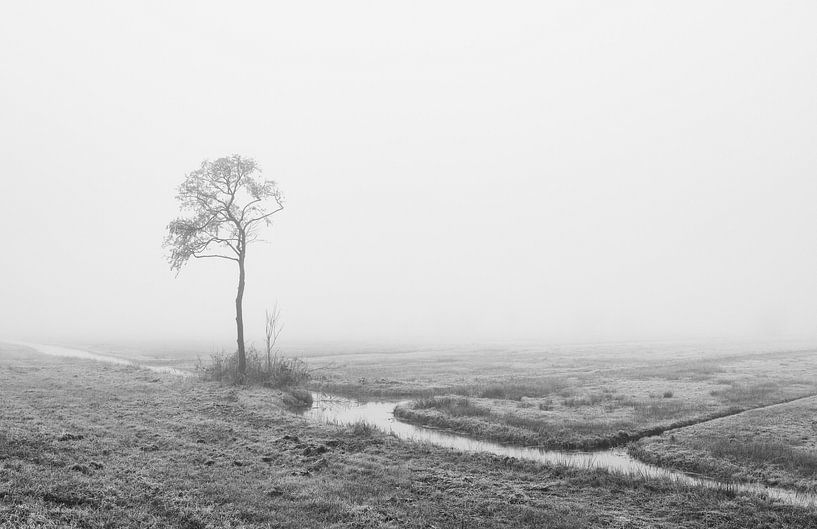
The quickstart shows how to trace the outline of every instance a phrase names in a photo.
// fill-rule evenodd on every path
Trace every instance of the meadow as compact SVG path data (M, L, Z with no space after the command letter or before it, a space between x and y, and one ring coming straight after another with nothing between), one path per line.
M801 400L754 410L641 440L630 447L630 453L642 460L685 471L709 475L728 482L756 482L810 492L817 491L817 397L809 397Z
M235 386L151 372L140 368L41 355L19 346L0 346L0 527L325 527L329 528L374 527L685 527L817 527L814 510L781 504L753 495L683 486L670 481L616 475L596 470L550 466L402 441L361 424L342 427L309 422L288 408L280 391L259 387Z
M314 388L364 399L402 399L395 413L402 420L448 430L488 440L557 449L596 449L623 445L638 439L747 410L817 394L817 355L810 349L787 350L739 347L717 349L675 344L624 344L616 345L563 347L559 348L440 350L343 355L310 359L316 365L332 366L319 376Z

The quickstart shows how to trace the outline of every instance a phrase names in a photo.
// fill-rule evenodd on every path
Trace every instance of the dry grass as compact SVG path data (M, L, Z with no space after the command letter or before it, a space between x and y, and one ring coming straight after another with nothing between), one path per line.
M817 491L817 429L815 419L817 415L817 398L808 398L747 412L667 433L659 437L640 441L631 448L631 452L641 459L684 470L705 474L732 481L758 481L772 485L780 484L808 491Z
M804 450L779 441L760 441L738 442L733 439L711 439L692 444L695 449L707 449L714 457L763 465L773 465L793 474L808 478L817 478L817 449Z
M413 403L416 409L435 409L454 417L462 417L487 416L491 413L490 409L476 405L472 401L467 398L449 397L430 397L432 398L419 399Z
M311 424L284 409L279 391L249 386L231 386L192 379L186 381L133 368L39 356L26 351L0 348L0 527L234 528L245 527L313 528L438 527L553 527L661 527L665 528L742 527L817 527L813 511L770 503L760 498L682 487L667 482L628 478L582 469L556 468L490 456L468 454L397 440L363 425L342 428Z
M771 396L780 391L778 383L771 381L763 381L751 383L740 382L734 380L729 383L728 387L711 391L710 394L724 402L732 404L765 403L769 401Z
M451 387L446 390L450 394L492 399L520 401L524 398L543 398L558 393L569 386L569 380L562 377L543 377L541 378L527 378L523 379L513 378L499 382L482 382Z
M581 397L573 397L567 398L562 401L563 405L570 408L593 406L606 401L609 399L606 395L598 393L592 393Z
M238 357L237 353L228 354L224 352L211 355L208 363L198 361L196 369L202 379L221 382L229 384L259 384L274 388L289 388L303 386L311 380L311 372L308 365L302 359L281 355L277 355L268 359L254 348L250 347L246 352L246 372L242 376L238 370Z
M438 355L400 353L393 359L386 355L347 356L347 363L317 382L317 387L363 398L467 398L480 409L469 412L453 406L403 406L402 419L498 441L559 448L587 448L620 445L638 437L740 411L817 393L817 355L803 351L769 354L737 354L711 357L700 351L677 353L666 348L632 357L619 350L616 357L599 350L554 354L547 351L521 351L498 355L496 351ZM799 366L795 373L789 367L793 362Z
M561 398L558 405L549 399L541 400L526 399L510 407L505 400L487 399L476 399L453 396L421 398L398 408L396 413L401 419L419 424L453 430L470 436L502 442L558 449L595 449L621 445L645 435L654 435L666 430L733 412L729 409L709 408L694 400L667 398L660 395L638 399L616 394L611 391L598 391L584 396Z

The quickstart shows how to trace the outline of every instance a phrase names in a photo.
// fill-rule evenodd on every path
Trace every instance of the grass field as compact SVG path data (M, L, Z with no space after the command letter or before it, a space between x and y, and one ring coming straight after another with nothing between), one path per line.
M740 411L817 394L817 356L810 350L776 352L767 350L745 352L665 345L620 345L508 350L434 350L384 354L370 353L313 359L316 365L333 365L317 384L325 390L365 398L414 399L398 408L398 416L410 422L454 430L469 435L503 442L557 448L591 449L625 444L634 439Z
M817 398L812 397L793 402L747 412L642 440L630 448L631 453L641 459L666 466L716 477L729 481L751 481L808 491L817 491Z
M0 527L439 527L684 527L817 527L815 510L774 504L758 497L683 487L669 482L614 476L598 471L550 467L484 455L475 455L402 441L361 426L344 428L309 423L286 409L279 393L270 390L230 387L191 379L185 380L130 367L43 356L16 346L0 346Z

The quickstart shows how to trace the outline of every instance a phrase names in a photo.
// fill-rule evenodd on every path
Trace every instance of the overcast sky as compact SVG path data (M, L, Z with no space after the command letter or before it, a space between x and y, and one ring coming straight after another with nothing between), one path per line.
M270 243L249 248L246 311L248 337L258 339L263 329L263 309L278 300L285 322L286 341L452 341L507 340L578 341L720 337L740 339L817 338L817 2L726 2L322 2L6 2L0 10L0 198L4 219L0 282L0 337L48 340L186 340L230 344L233 339L234 264L217 260L191 262L176 279L161 249L165 226L176 214L175 187L204 160L235 153L254 157L287 196L287 206L266 236Z

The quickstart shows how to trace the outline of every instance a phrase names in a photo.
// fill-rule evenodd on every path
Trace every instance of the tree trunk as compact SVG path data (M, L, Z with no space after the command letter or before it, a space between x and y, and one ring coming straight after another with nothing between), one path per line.
M236 316L237 334L238 356L238 369L239 375L243 378L246 373L246 359L244 341L243 310L243 298L245 283L245 277L244 260L243 257L238 260L239 268L239 281L236 302Z

